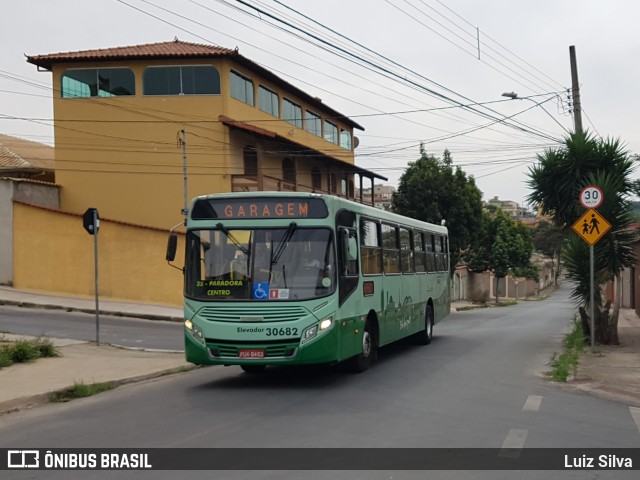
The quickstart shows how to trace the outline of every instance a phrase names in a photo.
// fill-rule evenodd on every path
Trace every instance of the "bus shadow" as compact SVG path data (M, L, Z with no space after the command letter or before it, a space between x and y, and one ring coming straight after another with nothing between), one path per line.
M203 384L197 387L203 389L226 389L267 388L298 389L302 388L319 389L336 386L346 381L347 376L338 372L339 365L314 365L312 366L271 366L258 373L246 373L237 366L226 367L228 371L228 375Z
M367 382L366 376L375 376L378 368L392 365L395 361L405 361L403 357L412 356L418 353L424 353L436 355L439 348L447 343L449 339L445 336L434 337L430 345L426 346L413 344L411 339L404 339L385 346L379 349L377 361L372 365L368 371L358 374L351 371L348 362L326 365L294 366L271 366L258 373L246 373L237 366L225 367L225 376L199 385L195 389L202 390L225 389L230 390L251 388L256 389L270 389L275 388L296 390L301 388L315 390L321 390L329 387L334 388L352 382L356 379Z

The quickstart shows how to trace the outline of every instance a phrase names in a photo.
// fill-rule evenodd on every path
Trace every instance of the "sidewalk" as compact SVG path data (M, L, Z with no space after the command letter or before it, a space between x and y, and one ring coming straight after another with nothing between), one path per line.
M29 407L47 402L49 393L65 389L79 383L90 384L102 382L126 383L160 376L192 367L184 359L184 353L150 350L128 349L106 345L97 346L92 342L58 339L51 339L60 353L60 357L44 358L25 364L17 364L0 370L0 414ZM620 309L619 334L621 346L597 346L594 355L587 346L581 358L577 376L565 386L640 407L640 319L632 309ZM95 299L53 295L48 293L21 291L0 285L0 304L37 308L49 308L94 313ZM99 305L101 314L106 314L151 319L182 321L182 309L174 307L102 300ZM467 302L455 303L452 308L468 306ZM0 334L5 339L16 339L14 335ZM454 313L463 316L466 312Z
M634 406L640 407L640 319L632 309L620 309L618 329L620 345L596 345L592 354L590 345L586 345L579 364L577 373L569 385L579 390L588 392L627 403Z
M47 292L29 291L24 291L5 286L0 286L0 304L28 307L36 307L90 313L95 313L95 297L78 297L58 295ZM162 320L183 321L183 308L150 304L141 304L130 302L99 299L99 308L100 314L122 316L155 320Z
M148 379L194 367L185 361L183 352L131 349L105 345L98 346L92 342L63 339L51 339L59 353L59 357L41 358L29 363L16 364L0 369L0 414L31 407L48 402L49 393L63 390L81 382L87 385L104 382L127 383ZM0 286L0 304L36 308L57 309L95 313L95 299L54 295L49 293L20 291L6 286ZM183 321L183 310L176 307L99 300L100 314L159 320ZM24 337L7 334L0 334L6 340L13 341Z

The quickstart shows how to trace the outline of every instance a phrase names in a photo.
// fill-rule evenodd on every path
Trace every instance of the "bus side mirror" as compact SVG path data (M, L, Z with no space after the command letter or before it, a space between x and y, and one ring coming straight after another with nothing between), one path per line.
M170 234L168 238L166 257L167 262L171 262L175 260L176 253L177 249L177 235L173 234Z

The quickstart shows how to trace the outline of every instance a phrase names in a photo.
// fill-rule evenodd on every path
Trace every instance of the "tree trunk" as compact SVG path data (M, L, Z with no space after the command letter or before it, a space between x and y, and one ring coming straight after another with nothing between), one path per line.
M590 338L591 337L590 318L586 311L584 307L580 306L579 309L579 313L581 321L582 328L585 338Z
M594 343L606 345L611 343L611 340L609 326L609 313L611 306L611 302L607 301L602 311L598 306L594 306ZM579 309L579 313L582 327L585 337L590 339L591 335L591 318L582 305Z
M618 325L619 313L622 301L622 289L621 272L618 272L614 279L614 301L613 310L608 325L609 335L611 344L616 345L620 345L618 334Z
M607 301L603 310L596 309L596 330L596 339L599 344L607 345L611 343L610 333L609 326L609 314L611 306L611 301Z

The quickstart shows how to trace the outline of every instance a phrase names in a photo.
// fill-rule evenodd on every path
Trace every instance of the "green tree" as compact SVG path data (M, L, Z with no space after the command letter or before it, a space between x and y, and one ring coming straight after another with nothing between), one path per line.
M543 155L538 155L538 163L529 169L529 185L532 191L527 198L531 203L542 207L543 212L552 214L556 225L568 230L585 211L579 203L579 191L587 185L597 185L603 190L604 202L598 210L611 224L612 228L594 247L594 270L598 286L609 280L615 280L616 288L613 311L609 316L610 304L606 303L598 288L594 300L594 311L595 337L603 343L618 343L617 323L620 301L620 273L623 268L632 266L633 260L631 246L634 236L630 229L633 218L629 197L637 191L637 184L630 179L634 163L619 140L605 139L596 139L588 133L574 133L565 138L565 145L559 148L546 150ZM572 297L579 303L583 326L588 333L590 322L586 313L590 303L588 267L590 262L588 245L576 239L569 242L562 255L570 278L576 283Z
M469 268L473 271L493 271L496 278L496 288L502 278L511 273L518 275L532 276L538 273L530 262L534 247L526 226L518 222L515 222L502 211L498 209L495 216L491 216L488 212L484 212L482 219L482 224L476 239L472 246L469 256ZM496 289L496 304L500 301L497 287Z
M421 144L419 160L410 163L407 169L400 179L398 188L393 198L393 211L406 216L438 224L445 219L449 232L449 240L452 259L452 267L458 262L462 250L466 250L476 236L481 224L482 212L482 193L477 187L474 179L458 167L454 167L450 152L446 149L441 160L427 153Z
M567 237L563 229L542 219L532 233L532 239L535 249L547 256L553 258L558 258Z

